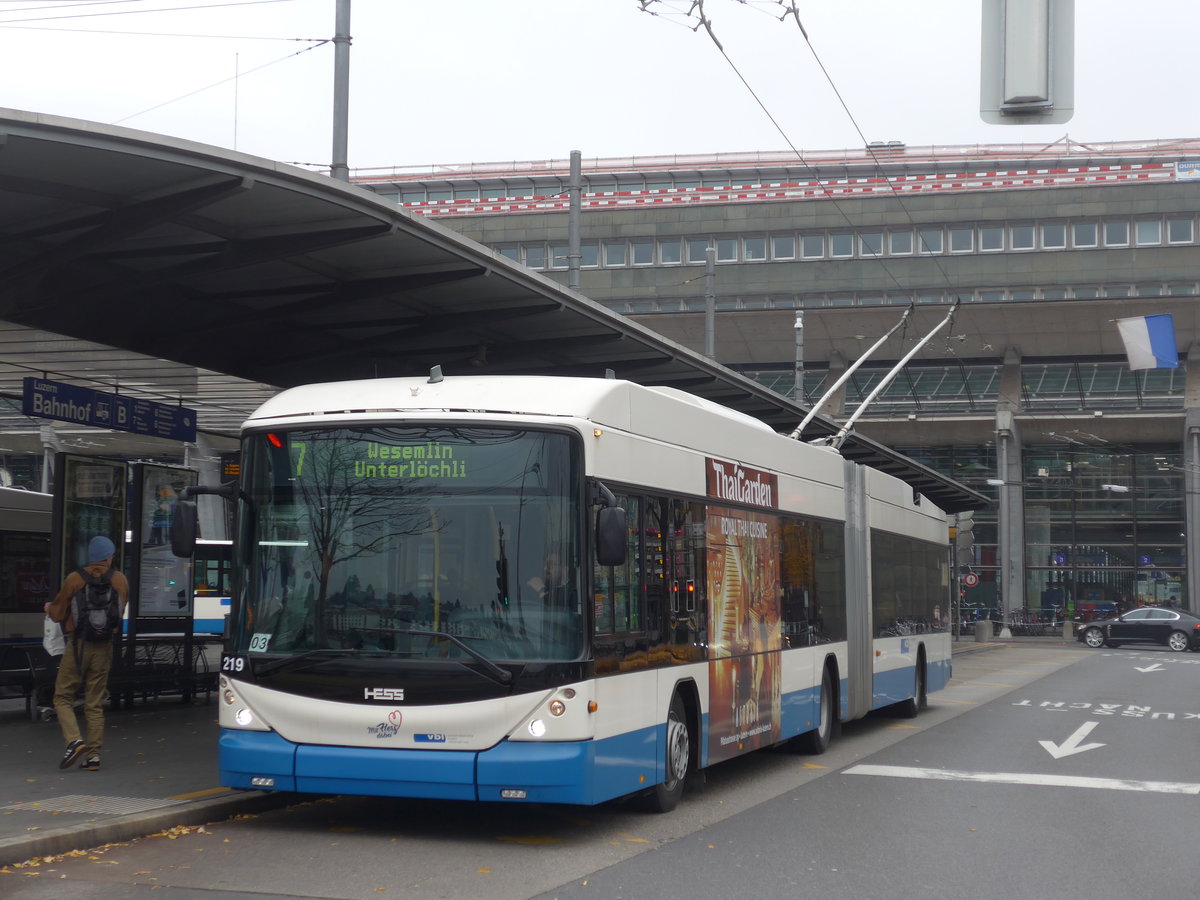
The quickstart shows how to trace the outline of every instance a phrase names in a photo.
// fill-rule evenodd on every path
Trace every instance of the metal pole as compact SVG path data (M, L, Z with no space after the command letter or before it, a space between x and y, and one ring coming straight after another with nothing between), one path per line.
M350 0L337 0L334 43L335 47L333 134L331 177L345 182L349 182L348 155L348 128L350 37L350 19L351 5Z
M581 257L580 242L582 182L581 171L581 151L573 150L570 155L570 177L568 189L569 201L568 236L568 287L577 292L580 288L580 273Z
M715 270L716 248L711 246L706 249L705 298L705 347L704 352L707 357L715 360Z
M795 314L794 328L795 338L795 350L794 373L793 402L801 404L804 400L803 380L804 376L804 314L802 310L798 310Z

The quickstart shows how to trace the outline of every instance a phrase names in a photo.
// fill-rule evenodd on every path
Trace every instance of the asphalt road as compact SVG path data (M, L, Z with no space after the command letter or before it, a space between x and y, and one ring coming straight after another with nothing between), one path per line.
M803 895L855 898L912 896L1033 898L1116 897L1140 889L1191 895L1190 854L1200 780L1194 753L1200 732L1199 655L1152 650L1091 651L1073 646L996 646L956 656L952 687L930 696L931 708L915 720L874 717L848 725L824 756L811 757L770 750L714 767L703 791L688 794L674 814L653 817L620 803L597 807L511 807L340 797L40 862L0 876L0 895L13 900L139 898L366 898L688 898Z

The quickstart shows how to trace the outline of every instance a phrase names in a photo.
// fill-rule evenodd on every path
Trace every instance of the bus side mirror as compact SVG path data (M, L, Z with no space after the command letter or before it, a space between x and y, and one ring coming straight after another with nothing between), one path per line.
M599 566L620 566L626 562L627 531L626 522L626 513L623 508L615 506L608 506L598 509L596 523L596 561Z
M198 513L195 501L187 500L178 500L175 504L170 529L170 533L172 553L178 558L191 558L195 551L198 528Z

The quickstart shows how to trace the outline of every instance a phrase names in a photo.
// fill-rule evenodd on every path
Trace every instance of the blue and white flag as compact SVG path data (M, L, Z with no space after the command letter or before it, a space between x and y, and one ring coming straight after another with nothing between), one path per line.
M1172 314L1157 315L1117 319L1116 323L1127 354L1130 370L1165 368L1177 368L1179 364Z

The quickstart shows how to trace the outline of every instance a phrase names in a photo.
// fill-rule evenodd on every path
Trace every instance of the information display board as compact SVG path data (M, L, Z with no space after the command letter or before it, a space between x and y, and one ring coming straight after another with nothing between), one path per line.
M141 618L191 618L193 613L192 560L175 557L170 547L170 528L177 501L182 489L197 484L197 473L191 469L136 463L133 472L135 522L133 530L133 541L138 557L134 583L134 593L137 598L137 615Z
M101 535L111 539L115 547L114 565L123 571L125 559L126 507L128 465L123 461L56 453L55 458L55 487L53 505L54 539L52 543L53 571L58 578L52 589L56 592L68 573L87 564L87 548L92 538Z

